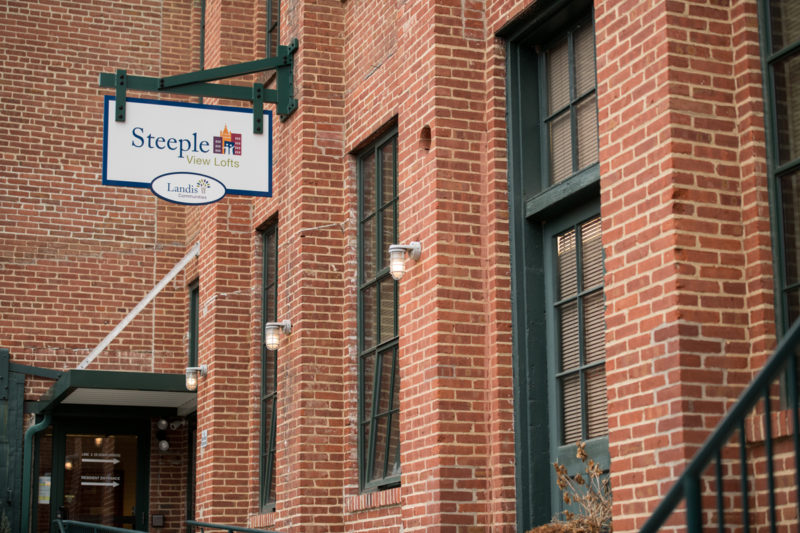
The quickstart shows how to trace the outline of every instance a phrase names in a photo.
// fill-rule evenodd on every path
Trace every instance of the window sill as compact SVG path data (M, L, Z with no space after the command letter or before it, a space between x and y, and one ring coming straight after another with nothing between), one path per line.
M575 205L599 195L599 165L596 164L567 179L554 185L526 200L526 218L544 219L555 213L562 212L571 205Z
M276 521L276 512L273 511L268 513L253 515L250 516L248 520L248 528L265 528L274 526Z
M401 487L396 487L388 490L365 493L346 498L344 507L345 513L354 513L374 509L399 505L401 502Z

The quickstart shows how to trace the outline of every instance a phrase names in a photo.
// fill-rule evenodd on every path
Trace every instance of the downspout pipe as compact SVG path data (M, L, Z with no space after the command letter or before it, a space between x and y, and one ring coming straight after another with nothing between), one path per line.
M23 476L22 487L21 510L21 532L28 533L30 525L31 505L31 481L32 471L33 445L34 437L39 433L46 429L51 423L51 414L48 412L41 421L29 428L25 433L24 437L23 460Z

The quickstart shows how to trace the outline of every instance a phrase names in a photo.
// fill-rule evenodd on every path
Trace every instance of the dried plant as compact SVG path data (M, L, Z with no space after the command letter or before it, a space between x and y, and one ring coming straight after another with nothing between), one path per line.
M585 443L578 443L576 456L585 466L586 478L580 473L570 477L565 466L557 462L553 463L557 476L557 484L562 494L562 499L566 505L572 505L574 511L564 510L553 518L552 523L532 529L529 533L610 533L612 529L612 503L610 483L608 478L603 476L603 472L601 466L586 455Z

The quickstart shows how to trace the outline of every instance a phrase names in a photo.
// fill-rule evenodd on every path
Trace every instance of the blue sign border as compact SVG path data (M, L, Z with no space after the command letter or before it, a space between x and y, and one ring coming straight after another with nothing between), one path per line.
M105 95L103 103L104 107L103 132L102 179L102 185L117 186L124 186L150 189L150 183L140 182L114 181L107 179L108 134L109 116L109 101L115 101L115 95ZM271 197L273 188L272 179L273 156L272 135L272 111L265 108L264 113L265 132L261 135L268 135L270 140L268 144L268 186L269 192L265 192L234 189L226 189L226 196L230 194L260 197ZM132 98L128 97L125 101L168 106L185 107L200 109L210 109L253 114L252 108L247 108L227 106L219 106L175 101ZM206 205L204 204L184 204L188 205Z

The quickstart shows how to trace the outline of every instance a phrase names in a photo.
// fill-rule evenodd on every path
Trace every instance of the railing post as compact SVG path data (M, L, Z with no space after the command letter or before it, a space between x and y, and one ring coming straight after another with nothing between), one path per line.
M686 500L686 515L688 533L701 533L702 529L702 509L700 485L699 477L692 476L688 476L683 479L684 487L684 492Z

